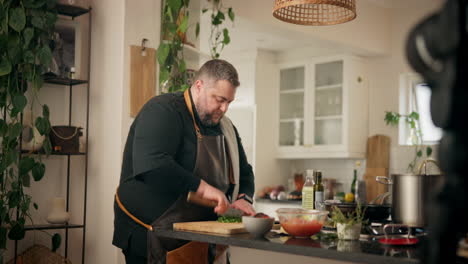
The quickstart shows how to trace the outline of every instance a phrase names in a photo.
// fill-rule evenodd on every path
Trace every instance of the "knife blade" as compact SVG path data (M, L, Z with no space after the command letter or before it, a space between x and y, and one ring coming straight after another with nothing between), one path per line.
M195 204L206 207L210 207L213 208L217 206L217 202L212 200L206 199L198 195L194 192L188 192L187 198L187 202ZM229 207L228 210L221 216L236 217L241 217L244 213L240 210L235 208Z

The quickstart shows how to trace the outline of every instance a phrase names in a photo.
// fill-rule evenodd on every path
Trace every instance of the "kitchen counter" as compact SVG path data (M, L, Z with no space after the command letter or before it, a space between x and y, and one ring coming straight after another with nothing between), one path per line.
M272 232L268 233L264 238L253 238L250 234L226 235L211 234L195 232L175 231L171 229L155 230L157 235L161 237L213 243L247 248L264 250L291 254L343 261L347 261L355 263L377 263L381 264L392 263L398 264L409 263L420 263L417 259L419 253L417 247L404 247L394 248L384 246L373 240L366 241L318 240L293 238Z

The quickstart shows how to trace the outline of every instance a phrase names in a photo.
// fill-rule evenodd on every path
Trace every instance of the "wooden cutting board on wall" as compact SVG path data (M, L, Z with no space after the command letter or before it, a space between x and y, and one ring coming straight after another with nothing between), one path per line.
M366 198L367 202L388 191L388 186L377 182L376 180L376 176L388 176L389 170L390 148L390 137L383 135L375 135L368 138L367 145L367 151L366 172L364 175L364 180L366 184Z
M202 232L228 235L232 234L247 233L247 231L242 223L223 223L215 221L201 221L197 222L182 222L173 224L173 230L189 231Z
M146 102L155 95L156 83L156 65L155 58L156 50L152 48L145 48L146 56L142 56L142 47L132 45L130 48L130 116L135 117Z

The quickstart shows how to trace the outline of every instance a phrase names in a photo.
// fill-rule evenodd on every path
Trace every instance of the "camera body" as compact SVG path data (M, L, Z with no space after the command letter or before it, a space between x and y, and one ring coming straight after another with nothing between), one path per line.
M468 0L447 0L441 10L424 19L412 29L408 37L406 48L406 55L411 66L420 73L432 91L430 107L433 123L445 130L439 148L439 158L442 170L445 175L445 182L440 192L435 195L428 218L429 226L429 238L422 248L422 263L458 263L457 250L459 239L468 232L468 194L468 181L465 167L468 162L468 126L464 124L468 114L468 107L465 106L468 95Z
M422 75L425 80L432 91L431 108L432 118L435 125L447 129L459 129L463 128L463 123L460 114L465 113L464 101L468 94L468 90L464 88L467 84L467 45L468 27L467 12L467 0L447 0L442 9L426 18L413 28L408 37L406 48L406 55L411 66Z

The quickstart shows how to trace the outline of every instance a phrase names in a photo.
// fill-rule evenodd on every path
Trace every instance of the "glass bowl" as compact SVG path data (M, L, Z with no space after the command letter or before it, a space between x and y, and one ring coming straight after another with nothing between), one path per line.
M282 227L286 232L292 236L297 237L309 237L319 232L327 219L328 211L309 210L298 208L281 208L276 210L280 223Z

